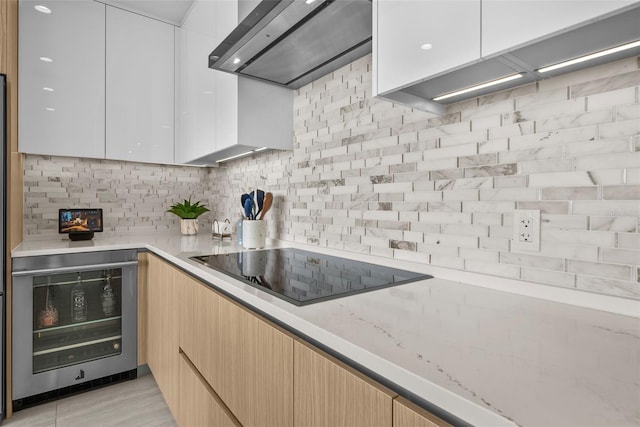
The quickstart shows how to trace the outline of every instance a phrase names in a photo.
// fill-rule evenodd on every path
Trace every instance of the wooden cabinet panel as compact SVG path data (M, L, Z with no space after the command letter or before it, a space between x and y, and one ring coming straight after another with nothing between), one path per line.
M176 294L176 288L174 284L176 272L172 267L155 256L148 254L148 274L147 295L148 299L147 316L147 361L157 383L171 411L175 416L178 406L178 382L179 360L178 333Z
M138 253L138 309L137 314L138 336L138 367L147 363L147 304L148 300L147 295L148 273L148 253Z
M294 347L294 410L296 426L357 427L392 426L392 400L395 394L372 381L356 371L333 358L296 340Z
M341 362L306 343L296 340L293 336L151 254L140 254L140 281L146 281L146 307L142 304L142 319L146 318L146 336L147 362L171 410L181 427L199 426L324 427L446 427L450 425Z
M404 398L398 396L393 403L393 427L450 427L452 425L440 419L422 408L421 408Z
M180 347L234 415L245 426L284 427L293 425L293 338L273 325L265 321L207 287L180 272L180 279L176 285L180 290Z
M188 359L181 352L180 356L179 373L179 408L177 418L178 424L182 427L202 427L206 426L217 427L239 427L240 425L226 407L220 402L218 397L214 394L210 387L193 367Z

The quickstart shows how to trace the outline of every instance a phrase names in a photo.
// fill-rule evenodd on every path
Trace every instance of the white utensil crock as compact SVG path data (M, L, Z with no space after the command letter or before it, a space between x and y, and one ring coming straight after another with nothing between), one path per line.
M242 227L242 232L243 248L249 249L264 248L266 239L266 220L244 220Z

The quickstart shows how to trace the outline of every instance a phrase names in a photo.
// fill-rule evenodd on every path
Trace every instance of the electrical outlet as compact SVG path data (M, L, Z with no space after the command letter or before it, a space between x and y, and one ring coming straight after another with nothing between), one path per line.
M540 210L514 210L513 227L513 232L512 249L519 251L540 252Z

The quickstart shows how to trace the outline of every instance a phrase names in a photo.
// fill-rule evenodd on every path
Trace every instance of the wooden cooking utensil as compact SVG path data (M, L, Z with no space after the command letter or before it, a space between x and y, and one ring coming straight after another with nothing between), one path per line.
M273 201L273 194L269 192L267 192L266 194L265 192L262 208L259 219L262 220L272 205Z

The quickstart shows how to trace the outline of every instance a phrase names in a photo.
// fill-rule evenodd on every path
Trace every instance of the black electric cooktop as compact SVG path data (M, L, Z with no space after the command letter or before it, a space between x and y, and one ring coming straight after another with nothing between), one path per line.
M238 279L296 305L305 305L383 288L431 278L432 276L393 268L290 248L280 248L227 254L196 256L190 258L206 266Z

